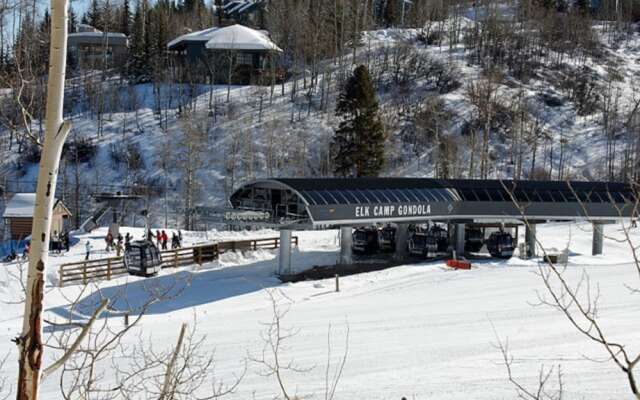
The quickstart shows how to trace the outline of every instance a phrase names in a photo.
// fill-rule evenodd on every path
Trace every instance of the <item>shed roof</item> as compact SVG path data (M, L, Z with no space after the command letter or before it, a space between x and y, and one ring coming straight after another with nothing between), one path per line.
M16 193L8 202L3 215L4 218L32 218L34 213L36 194L34 193ZM54 208L60 205L64 208L66 214L71 215L70 211L67 208L58 198L54 204Z

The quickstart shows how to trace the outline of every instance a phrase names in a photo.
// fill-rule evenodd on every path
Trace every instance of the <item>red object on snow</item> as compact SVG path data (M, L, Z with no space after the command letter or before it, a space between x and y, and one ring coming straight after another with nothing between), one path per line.
M468 261L449 259L451 260L447 260L446 264L450 267L455 269L459 269L470 270L471 268L471 263Z

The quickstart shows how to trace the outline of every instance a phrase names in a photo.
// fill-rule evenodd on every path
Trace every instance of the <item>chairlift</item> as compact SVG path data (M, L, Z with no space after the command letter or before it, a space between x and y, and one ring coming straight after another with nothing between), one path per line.
M148 277L156 275L161 270L162 260L159 249L150 241L146 240L132 241L124 253L124 263L129 274L134 275Z

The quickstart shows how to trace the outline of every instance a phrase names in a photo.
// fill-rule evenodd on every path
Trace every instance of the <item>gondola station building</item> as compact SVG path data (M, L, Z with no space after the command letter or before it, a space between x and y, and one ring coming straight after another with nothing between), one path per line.
M603 254L603 225L636 218L636 194L630 185L610 182L526 181L508 180L461 180L414 178L276 178L251 182L237 189L229 199L231 209L224 216L229 224L273 227L280 230L281 242L279 274L291 273L290 248L292 230L340 228L340 264L352 264L353 229L376 226L392 226L395 257L403 258L411 248L416 225L433 224L447 225L449 249L459 256L470 248L471 233L491 226L499 229L525 227L524 251L527 257L536 257L536 226L543 223L565 221L589 221L593 227L592 255Z

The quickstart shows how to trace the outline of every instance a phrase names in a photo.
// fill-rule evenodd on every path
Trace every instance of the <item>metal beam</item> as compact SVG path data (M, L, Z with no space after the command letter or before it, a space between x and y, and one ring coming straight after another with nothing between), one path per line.
M525 227L525 232L526 254L526 258L528 259L536 257L536 224L530 223Z
M592 254L593 255L599 255L603 254L603 224L599 223L592 223L593 231Z
M460 258L464 257L465 251L465 223L455 223L455 238L454 247L456 254L456 258Z
M396 228L395 239L395 258L400 260L406 258L407 254L408 229L409 225L407 224L397 224Z
M288 229L281 229L280 232L279 254L278 275L289 275L292 273L291 266L291 245L292 231Z
M352 250L352 226L341 226L340 229L340 256L337 264L344 265L349 265L353 263Z

